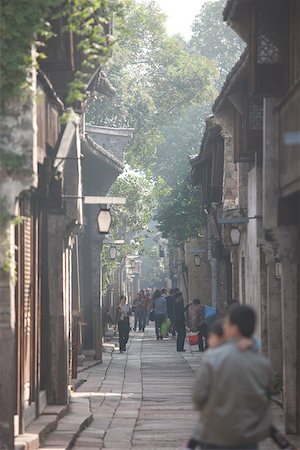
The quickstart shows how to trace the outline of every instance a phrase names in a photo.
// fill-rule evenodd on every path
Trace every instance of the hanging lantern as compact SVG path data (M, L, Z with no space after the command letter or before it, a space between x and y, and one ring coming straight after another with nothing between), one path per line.
M117 257L117 248L115 246L111 246L113 247L110 247L109 254L110 252L110 258L111 260L115 260Z
M111 224L112 219L111 214L109 209L105 208L102 209L101 208L97 218L98 228L100 234L106 234L109 232Z
M194 254L194 263L196 267L199 267L201 264L201 259L200 255L196 254L195 256Z
M230 229L230 237L232 245L239 245L240 241L240 236L241 234L239 228L235 227Z

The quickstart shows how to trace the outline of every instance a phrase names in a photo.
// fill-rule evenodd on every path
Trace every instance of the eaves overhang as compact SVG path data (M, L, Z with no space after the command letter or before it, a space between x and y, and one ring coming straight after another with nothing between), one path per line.
M246 87L248 82L249 58L249 53L248 49L246 49L236 64L228 75L223 86L219 95L215 101L212 108L214 115L218 114L221 110L227 108L231 102L230 97L236 92Z
M116 90L108 78L106 74L102 71L100 67L93 73L93 74L87 84L86 88L86 92L89 94L96 93L101 94L108 97L114 97L116 93Z
M41 85L50 99L55 103L57 107L61 114L64 110L64 104L57 94L50 80L46 75L40 68L38 71L38 81Z
M213 115L206 118L206 125L201 143L200 151L198 155L190 156L189 160L192 167L191 172L191 176L193 184L198 184L201 177L200 172L201 174L201 168L204 163L212 156L212 149L210 145L209 145L211 141L220 135L221 130L220 126L216 122L215 118Z
M255 0L228 0L226 5L223 11L223 19L242 39L246 42L250 41L249 40L250 12L249 5Z
M99 144L90 136L87 134L84 141L83 142L84 150L85 148L88 152L99 160L99 163L104 163L108 165L113 168L121 174L124 170L125 166L123 162L119 161L118 159L105 149Z

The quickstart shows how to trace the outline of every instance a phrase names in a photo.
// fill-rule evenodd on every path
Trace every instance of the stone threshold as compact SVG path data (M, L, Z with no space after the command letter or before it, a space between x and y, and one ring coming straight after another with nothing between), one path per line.
M53 450L59 448L59 450L67 450L71 449L83 430L91 424L93 417L90 408L89 400L85 398L73 398L71 396L69 405L65 406L46 406L41 416L30 424L26 429L25 433L16 437L14 450L36 450L40 449L47 450ZM78 367L78 373L82 377L84 376L84 372L91 368L101 364L101 362L93 359L86 359L83 365ZM74 393L86 380L83 378L80 378L72 380L70 388ZM115 349L115 345L111 343L103 343L103 353L110 355Z
M50 432L56 429L58 422L67 412L69 406L50 405L45 407L41 416L33 421L26 429L24 434L19 435L15 437L15 450L36 450L40 447L40 443L43 441Z
M93 417L90 408L89 400L85 398L77 398L71 401L67 413L64 417L60 419L55 430L50 433L38 448L45 450L52 450L55 448L61 450L68 450L72 448L76 440L82 431L84 429L89 426L93 419Z
M15 445L14 450L37 450L40 448L44 448L43 446L49 435L56 431L63 417L69 414L72 403L66 406L50 405L45 407L40 417L32 421L30 425L25 429L25 433L15 437ZM78 423L78 432L72 441L75 441L83 428L89 424L85 424L86 419L91 420L90 411L88 410L85 417L82 418L82 423ZM85 362L85 367L78 367L78 373L81 373L90 368L100 364L100 361L90 360ZM87 381L84 379L77 379L72 381L70 388L74 391L76 391L80 385ZM70 446L65 448L71 448Z

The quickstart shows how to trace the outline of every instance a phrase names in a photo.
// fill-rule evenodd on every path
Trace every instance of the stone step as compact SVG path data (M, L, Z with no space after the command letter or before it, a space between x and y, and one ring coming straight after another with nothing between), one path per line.
M90 409L89 400L85 398L77 398L72 400L67 413L63 418L58 421L56 429L48 435L39 448L44 450L58 448L61 450L66 450L71 449L77 438L80 434L82 430L89 426L93 419Z
M41 444L46 438L49 433L56 429L58 422L66 413L68 409L68 406L49 405L44 408L43 413L39 418L32 421L30 425L26 429L24 434L16 436L15 441L15 450L35 450L39 449Z

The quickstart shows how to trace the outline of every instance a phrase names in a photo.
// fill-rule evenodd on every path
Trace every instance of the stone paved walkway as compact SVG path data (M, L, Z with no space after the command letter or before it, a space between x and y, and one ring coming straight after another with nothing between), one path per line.
M200 364L199 354L196 358L190 350L187 354L175 352L175 338L157 341L154 334L154 329L150 328L144 333L135 333L131 339L126 353L122 354L114 352L109 362L92 368L88 371L87 380L74 395L74 397L89 397L94 420L90 426L82 432L73 449L80 450L109 448L110 449L156 449L162 447L166 449L182 449L192 429L196 416L191 403L190 395L194 377L193 369Z
M103 449L143 449L147 450L163 448L167 450L182 449L190 434L197 416L193 409L191 401L191 390L195 377L195 373L201 363L201 353L192 351L188 344L186 353L176 353L175 348L175 339L171 338L160 341L156 340L153 328L148 328L145 333L136 333L131 336L127 353L121 354L114 352L111 357L106 357L103 364L93 367L86 372L86 381L73 396L73 401L89 398L93 421L90 426L81 433L74 446L74 450ZM270 441L261 445L260 449L271 450L276 449Z

